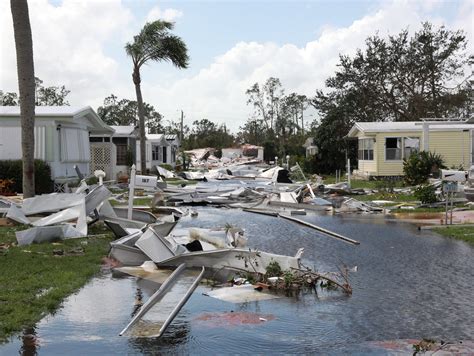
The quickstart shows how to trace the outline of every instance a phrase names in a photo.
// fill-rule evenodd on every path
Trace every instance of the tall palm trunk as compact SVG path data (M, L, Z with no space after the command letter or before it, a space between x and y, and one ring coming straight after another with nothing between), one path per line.
M139 69L138 67L135 67L132 76L135 87L138 107L139 124L140 132L139 130L140 136L140 148L141 174L146 174L146 142L145 125L144 108L140 85L141 81Z
M17 65L21 119L21 137L23 172L23 194L25 198L31 197L35 195L34 173L34 131L35 109L35 84L33 54L32 38L27 0L10 0L13 22L15 43L16 47Z

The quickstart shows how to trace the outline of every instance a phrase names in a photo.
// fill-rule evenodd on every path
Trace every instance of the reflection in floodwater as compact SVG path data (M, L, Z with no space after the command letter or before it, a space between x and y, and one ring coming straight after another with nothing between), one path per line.
M181 347L185 346L188 340L190 329L189 322L185 321L181 318L177 318L167 330L165 334L160 338L152 337L128 337L128 344L132 350L145 354L149 354L151 353L156 354L165 353L165 350L171 351L174 345L177 345ZM153 325L149 326L153 328Z
M143 294L140 288L138 287L137 287L135 295L135 299L132 313L131 314L132 319L137 313L139 311L143 304Z
M22 338L22 345L19 353L23 356L34 356L38 354L38 352L37 352L40 347L35 328L31 327L27 328L25 328L22 333L21 340Z

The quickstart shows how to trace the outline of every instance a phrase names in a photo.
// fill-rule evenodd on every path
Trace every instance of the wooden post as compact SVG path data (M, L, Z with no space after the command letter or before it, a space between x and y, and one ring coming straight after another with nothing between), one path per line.
M347 162L347 169L348 185L349 190L351 187L351 174L350 159L348 159Z
M452 192L451 195L451 205L450 220L450 225L454 224L453 223L453 208L454 192Z
M129 191L128 212L127 219L132 220L133 203L134 193L135 184L136 170L136 166L132 164L131 171L129 182Z
M445 193L445 225L448 225L448 202L449 194L446 188ZM446 184L445 182L444 184Z

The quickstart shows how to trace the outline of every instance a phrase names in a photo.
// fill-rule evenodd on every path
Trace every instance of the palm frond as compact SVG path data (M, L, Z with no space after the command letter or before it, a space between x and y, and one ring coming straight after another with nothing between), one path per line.
M185 68L188 66L189 58L186 45L180 37L172 34L168 32L174 28L174 23L158 20L150 23L146 23L140 32L134 39L132 43L127 43L125 47L126 52L132 59L135 66L140 67L148 61L168 61L180 68Z

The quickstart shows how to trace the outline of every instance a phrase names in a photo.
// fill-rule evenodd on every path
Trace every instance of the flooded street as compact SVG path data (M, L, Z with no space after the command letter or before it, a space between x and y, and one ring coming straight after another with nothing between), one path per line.
M157 288L157 284L132 277L116 277L109 273L94 279L76 294L68 298L57 313L42 320L35 330L38 340L37 346L25 346L21 336L14 336L9 344L0 345L0 355L11 355L19 352L62 355L119 354L237 354L256 353L260 354L291 353L387 353L377 342L386 340L427 338L447 340L472 340L474 333L474 248L466 243L437 236L427 231L420 232L412 225L388 221L381 217L335 216L311 214L299 218L360 241L361 245L355 246L324 236L313 230L279 218L249 213L234 209L200 208L198 218L184 217L178 226L211 228L229 223L245 228L250 247L274 253L294 255L300 247L304 247L303 264L321 271L337 271L337 267L343 263L350 267L357 266L357 272L350 274L354 294L348 297L339 291L304 294L300 296L239 304L228 303L203 295L209 288L201 284L161 339L118 336L119 331L130 321L137 287L143 291L145 301Z

